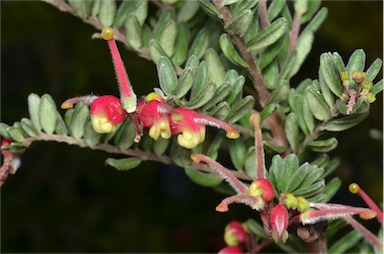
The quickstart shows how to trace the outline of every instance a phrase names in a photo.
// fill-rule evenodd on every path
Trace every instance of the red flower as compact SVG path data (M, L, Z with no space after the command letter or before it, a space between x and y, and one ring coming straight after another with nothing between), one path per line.
M222 249L217 253L221 254L240 254L244 253L241 248L240 248L236 246L228 246Z
M236 246L240 244L245 243L247 235L241 223L237 221L232 221L228 223L226 227L225 226L224 239L225 241L228 246Z
M267 202L273 199L274 195L274 190L270 181L264 178L260 178L258 179L253 181L249 187L248 190L248 194L252 196L260 197L264 198L262 199Z
M270 221L272 229L272 237L276 243L280 240L281 240L285 243L288 238L287 225L288 227L288 212L284 205L280 204L277 205L271 209L270 214Z

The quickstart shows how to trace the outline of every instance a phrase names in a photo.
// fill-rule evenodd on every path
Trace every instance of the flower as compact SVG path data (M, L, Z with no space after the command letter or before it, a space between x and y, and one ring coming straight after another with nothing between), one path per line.
M96 132L101 133L108 133L112 132L116 129L117 125L124 121L126 117L126 113L119 99L111 95L105 95L100 97L94 96L85 96L72 98L67 100L62 103L61 108L66 109L72 108L75 103L83 102L91 105L90 108L91 120L93 128Z
M288 212L284 205L280 204L278 204L272 208L270 212L270 221L272 229L272 237L276 243L280 240L281 240L285 243L288 238L287 225L288 227Z
M113 96L109 95L105 95L98 98L93 101L90 108L92 125L95 131L99 133L108 133L112 132L116 129L117 125L124 121L126 114L119 99Z
M248 194L252 196L260 197L264 198L262 199L267 202L272 200L274 196L274 190L270 181L264 178L260 178L258 179L253 181L249 187L248 190Z
M236 246L240 244L245 243L247 235L241 223L237 221L230 221L225 228L224 233L224 240L228 246Z
M228 246L222 249L217 253L221 254L240 254L244 253L241 248L240 248L237 246Z
M103 38L107 41L109 46L116 74L119 86L121 101L124 108L128 113L132 113L136 111L137 103L137 98L134 92L130 82L122 60L115 41L113 37L114 37L113 29L108 27L103 29L101 33Z
M145 127L149 127L149 136L156 140L157 140L160 136L168 140L171 136L171 132L169 120L169 115L168 111L170 106L164 103L164 100L160 96L155 93L151 93L147 96L145 101L139 101L138 105L137 110L138 115L141 122Z

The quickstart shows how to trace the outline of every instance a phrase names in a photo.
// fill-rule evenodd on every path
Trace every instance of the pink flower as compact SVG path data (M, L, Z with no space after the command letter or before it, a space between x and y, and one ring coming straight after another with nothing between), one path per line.
M240 244L245 243L247 235L241 223L237 221L230 221L225 228L224 235L224 239L227 245L230 246L236 246Z
M228 246L222 249L217 253L221 254L240 254L244 253L241 248L240 248L237 246Z
M95 131L99 133L108 133L112 132L116 129L117 125L124 121L126 117L126 113L119 99L111 95L105 95L100 97L94 96L89 96L77 97L69 99L62 103L61 108L66 109L72 108L74 103L83 102L91 105L90 110L92 125Z
M281 240L285 243L288 238L287 225L288 227L288 212L284 205L280 204L277 205L271 209L270 214L270 221L272 229L272 237L276 243L280 240Z
M138 104L137 112L140 120L144 127L149 127L149 134L155 141L160 136L168 140L171 136L171 132L169 120L169 107L160 96L154 93L150 93L146 98L146 101L140 101Z
M270 181L264 178L260 178L258 179L253 181L249 187L248 190L248 194L252 196L260 197L264 198L262 199L267 202L272 200L274 196L274 190Z

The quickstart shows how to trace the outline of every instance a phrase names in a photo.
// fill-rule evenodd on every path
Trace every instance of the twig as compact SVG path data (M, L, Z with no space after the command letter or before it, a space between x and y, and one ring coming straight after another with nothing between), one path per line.
M260 68L256 65L253 57L250 53L248 48L246 44L242 38L235 34L232 37L234 43L239 50L242 57L247 63L248 67L248 71L251 77L252 82L259 96L259 100L258 101L261 107L264 107L266 102L270 95L268 90L265 85L262 74ZM288 148L287 141L284 130L282 128L281 120L279 114L275 112L270 115L269 126L275 138L274 142L276 145L283 146ZM232 20L232 16L227 7L223 4L221 0L213 0L214 5L215 5L219 12L219 18L221 18L226 25Z
M296 13L295 12L294 18L292 23L292 27L290 33L290 38L288 52L290 53L295 48L297 41L300 29L301 23L301 16Z
M268 27L270 24L269 19L268 21L268 16L266 0L259 0L258 7L259 14L262 28L264 29Z
M52 141L66 143L70 145L75 145L82 148L89 148L95 150L101 150L105 151L109 153L120 154L139 158L143 160L155 161L160 162L167 165L174 164L170 157L164 156L158 156L150 152L143 151L138 149L129 149L122 151L117 147L106 143L99 144L93 147L89 147L83 140L68 136L64 136L52 134L41 133L39 136L26 138L22 143L27 146L30 146L33 142L40 141ZM194 169L211 173L216 173L216 171L208 166L202 164L196 163L192 163L187 167ZM252 180L243 172L235 171L234 169L229 171L236 177L243 180Z

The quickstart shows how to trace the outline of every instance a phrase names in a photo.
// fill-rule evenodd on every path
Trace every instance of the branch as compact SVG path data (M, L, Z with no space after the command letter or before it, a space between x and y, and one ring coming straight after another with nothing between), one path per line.
M259 14L262 28L264 29L268 27L270 24L269 19L268 21L268 16L266 0L259 0L258 7Z
M253 57L250 53L245 41L236 34L232 35L233 41L239 50L242 57L247 63L248 67L248 71L251 77L252 82L259 96L259 103L261 107L264 107L266 102L270 95L268 90L265 85L262 74L260 68L256 65ZM271 130L275 139L274 142L276 145L281 146L288 148L287 141L283 127L281 119L277 112L270 115L268 123ZM215 5L219 12L219 18L223 20L224 24L228 24L232 20L232 16L227 7L223 4L221 0L213 0L214 5Z
M301 16L296 13L295 12L294 18L292 23L292 27L290 33L290 38L288 52L291 53L295 47L296 45L299 33L301 24Z
M143 151L138 149L129 149L122 151L117 147L106 143L99 144L94 147L89 146L81 139L77 139L73 137L67 136L63 136L55 134L50 134L42 133L36 137L31 137L27 138L21 143L28 147L34 142L39 141L52 141L64 143L71 145L75 145L82 148L87 148L95 150L100 150L105 151L109 153L120 154L139 158L143 160L150 161L156 161L167 165L174 164L170 157L166 156L158 156L150 152ZM217 173L216 171L208 166L197 163L192 163L187 167L194 169L211 173ZM252 180L243 172L235 171L234 169L229 171L236 177L243 180Z

